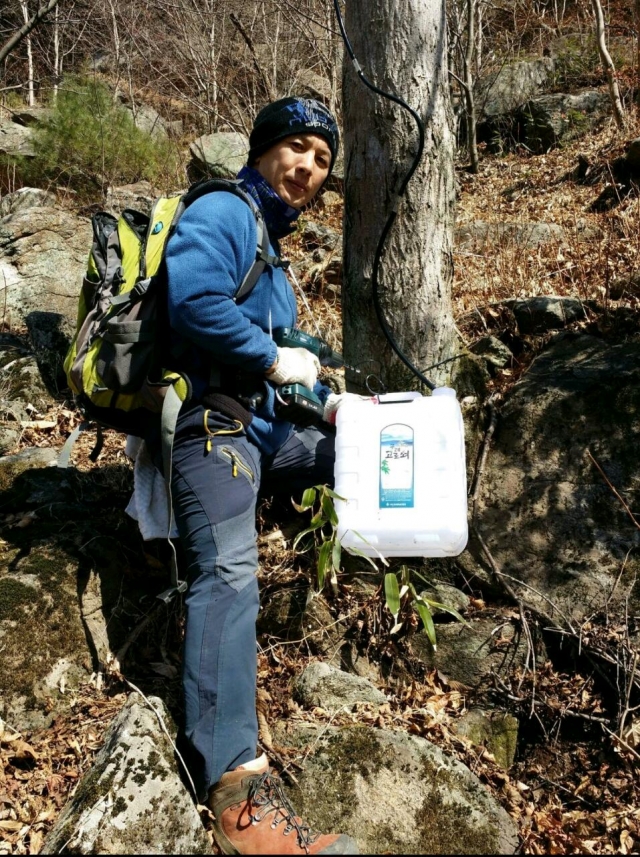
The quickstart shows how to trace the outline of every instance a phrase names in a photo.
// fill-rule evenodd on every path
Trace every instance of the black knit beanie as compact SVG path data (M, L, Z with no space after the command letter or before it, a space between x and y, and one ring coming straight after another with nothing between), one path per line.
M333 169L339 146L339 133L337 124L331 113L321 102L310 98L286 97L264 107L257 115L249 140L250 146L247 165L252 166L256 158L284 138L298 134L317 134L325 139L331 151L332 158L329 173Z

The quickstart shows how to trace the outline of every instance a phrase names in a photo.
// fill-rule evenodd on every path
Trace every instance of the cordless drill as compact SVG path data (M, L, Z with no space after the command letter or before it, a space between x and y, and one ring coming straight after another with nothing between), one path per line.
M289 421L301 427L316 425L322 421L324 411L324 407L317 395L310 389L299 383L280 386L276 391L276 405L275 412L278 417ZM304 348L314 354L318 359L321 365L333 368L341 368L345 365L342 355L331 349L327 343L321 339L299 330L291 328L284 328L276 334L275 341L279 347ZM354 367L346 367L358 372Z

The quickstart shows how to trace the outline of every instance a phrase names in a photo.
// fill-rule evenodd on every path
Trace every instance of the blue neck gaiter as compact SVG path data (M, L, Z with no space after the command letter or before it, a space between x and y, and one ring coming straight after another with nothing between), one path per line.
M237 175L243 186L263 212L269 236L272 239L278 240L293 232L295 228L294 224L301 212L286 204L259 172L252 167L244 166Z

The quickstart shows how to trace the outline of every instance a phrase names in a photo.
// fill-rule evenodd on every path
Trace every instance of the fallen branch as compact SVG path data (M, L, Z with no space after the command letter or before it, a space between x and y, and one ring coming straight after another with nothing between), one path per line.
M623 507L634 524L636 528L640 530L640 524L624 499L610 481L600 465L589 450L587 450L587 455L598 470L613 493L621 503Z

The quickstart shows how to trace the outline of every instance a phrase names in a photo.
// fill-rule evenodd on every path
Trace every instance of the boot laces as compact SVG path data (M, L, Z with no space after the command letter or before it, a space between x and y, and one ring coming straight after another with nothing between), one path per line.
M262 821L267 815L273 812L275 816L271 824L274 829L282 822L286 822L284 834L288 835L294 829L300 846L309 854L309 847L314 844L320 835L298 817L285 793L281 779L267 771L266 773L253 779L250 785L248 798L251 803L257 807L262 808L262 812L258 811L254 814L250 812L251 821L255 823Z

